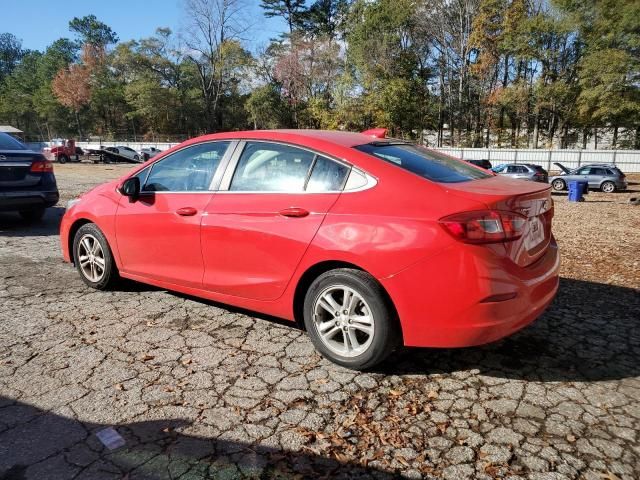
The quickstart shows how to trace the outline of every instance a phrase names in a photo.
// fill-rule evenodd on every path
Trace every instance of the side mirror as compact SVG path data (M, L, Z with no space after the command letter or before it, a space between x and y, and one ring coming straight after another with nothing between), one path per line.
M131 177L124 181L120 189L121 193L125 196L129 197L131 201L135 201L139 197L141 188L140 181L138 177Z

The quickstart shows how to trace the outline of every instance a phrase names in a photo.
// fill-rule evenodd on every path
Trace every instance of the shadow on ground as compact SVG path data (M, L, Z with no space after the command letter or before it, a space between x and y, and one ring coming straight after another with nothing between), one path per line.
M146 421L113 426L126 441L126 445L110 452L101 443L94 433L108 426L81 422L74 419L41 410L33 406L0 397L0 426L5 421L4 431L0 431L0 480L15 480L55 478L71 478L149 480L172 478L214 479L263 478L368 478L385 479L398 478L394 474L307 453L282 451L278 449L232 441L195 437L180 433L180 429L189 423L179 419Z
M598 283L562 278L557 297L546 312L533 324L509 338L487 346L462 349L406 349L397 353L377 371L381 373L408 374L421 374L476 369L483 375L535 381L592 381L615 380L639 376L640 370L640 290Z
M41 220L30 222L23 219L16 213L12 212L0 212L0 236L17 237L44 236L59 235L60 221L65 212L65 208L57 206L46 209L44 217Z

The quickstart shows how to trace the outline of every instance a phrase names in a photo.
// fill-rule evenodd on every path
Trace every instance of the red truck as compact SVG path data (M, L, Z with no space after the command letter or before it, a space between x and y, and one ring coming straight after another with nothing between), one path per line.
M79 155L82 155L82 149L75 147L75 139L54 139L50 141L50 146L43 149L44 155L51 161L57 161L60 163L65 163L72 159L76 161L80 161Z

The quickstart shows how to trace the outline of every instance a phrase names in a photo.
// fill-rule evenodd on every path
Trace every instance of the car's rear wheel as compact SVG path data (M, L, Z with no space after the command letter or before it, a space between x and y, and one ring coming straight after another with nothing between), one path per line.
M75 265L78 270L83 281L89 286L96 289L102 290L106 289L110 286L117 280L118 276L117 268L107 241L104 235L98 227L91 222L80 227L74 236L73 247L73 256Z
M612 193L616 190L615 183L614 183L610 181L606 181L601 184L601 191L605 193Z
M67 162L68 161L68 157L65 155L59 155L57 160L58 160L59 163L63 164Z
M564 181L560 179L557 179L552 182L552 186L554 190L559 191L565 190L566 186Z
M345 268L328 271L317 278L311 285L306 294L304 304L304 320L306 329L316 349L329 360L340 365L357 370L367 369L381 362L399 345L400 333L394 310L387 299L383 289L373 277L363 271Z
M23 210L19 211L20 216L25 220L31 222L40 220L44 216L45 210L44 208L36 208L38 209Z
M139 161L139 157L138 155L134 155L133 159L136 161Z

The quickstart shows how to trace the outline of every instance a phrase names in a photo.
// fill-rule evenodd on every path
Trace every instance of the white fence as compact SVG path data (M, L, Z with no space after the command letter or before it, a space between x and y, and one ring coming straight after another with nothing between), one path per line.
M491 149L469 148L436 148L444 153L465 159L488 159L494 166L503 163L531 163L543 166L547 170L560 170L553 162L558 162L569 168L576 168L584 164L597 163L616 164L624 173L640 173L640 151L636 150L565 150L555 149L551 150L529 149Z

